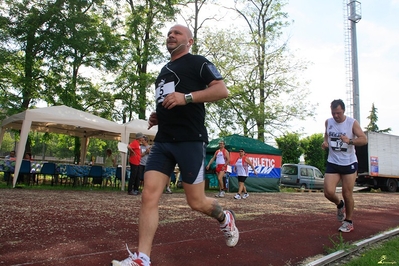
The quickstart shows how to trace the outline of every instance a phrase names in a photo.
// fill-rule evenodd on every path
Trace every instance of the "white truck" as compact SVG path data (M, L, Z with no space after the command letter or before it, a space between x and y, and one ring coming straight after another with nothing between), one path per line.
M358 176L356 182L358 186L365 186L376 189L380 188L383 190L390 192L395 192L398 190L399 180L399 136L382 133L370 132L365 132L368 139L368 144L360 147L356 147L356 153L358 160Z

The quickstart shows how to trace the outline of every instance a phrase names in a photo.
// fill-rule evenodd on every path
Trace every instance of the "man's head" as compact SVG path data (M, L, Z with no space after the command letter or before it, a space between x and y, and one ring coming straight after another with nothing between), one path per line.
M15 151L13 150L14 151L10 151L10 157L15 157Z
M188 27L179 24L175 24L177 25L172 26L168 32L166 41L166 45L168 50L171 55L172 59L176 59L188 53L191 45L192 45L193 41L193 35L191 31Z
M334 119L337 123L341 123L341 122L345 121L346 116L344 115L345 111L345 106L344 102L340 99L339 99L331 102L331 107L330 105L331 111L331 113Z
M241 148L239 151L240 156L241 155L245 155L245 150Z
M225 147L225 143L222 139L220 142L219 140L219 146L220 148L224 148Z
M137 133L136 134L136 139L140 140L143 139L144 136L143 133L139 132Z

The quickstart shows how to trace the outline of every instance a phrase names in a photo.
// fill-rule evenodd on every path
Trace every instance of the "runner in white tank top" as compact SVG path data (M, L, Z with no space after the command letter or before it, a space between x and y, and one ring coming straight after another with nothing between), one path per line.
M206 167L207 170L209 170L210 166L215 159L216 159L216 173L218 178L219 188L219 193L214 197L224 197L225 193L226 187L224 183L224 176L227 169L227 165L228 165L230 160L229 153L225 148L225 144L224 141L220 141L219 144L219 148L214 154L214 155L208 163Z
M325 128L324 141L322 144L322 149L328 149L328 155L327 164L325 172L324 189L324 194L326 198L337 206L337 219L343 223L338 230L345 233L350 232L354 229L352 217L354 206L353 190L357 175L357 159L355 153L355 146L362 146L367 144L367 138L359 124L356 120L345 115L345 105L342 100L334 100L330 105L332 117L325 121ZM336 188L339 182L342 182L342 191L343 201L336 195Z

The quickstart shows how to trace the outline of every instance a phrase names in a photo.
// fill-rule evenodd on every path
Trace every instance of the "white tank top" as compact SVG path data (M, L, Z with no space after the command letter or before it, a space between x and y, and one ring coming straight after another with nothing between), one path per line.
M225 160L224 151L220 150L219 150L216 156L216 163L217 165L221 164L225 164Z
M238 158L235 165L236 166L237 176L248 176L248 163L244 162L246 161L242 159L246 158L244 157L240 158Z
M350 117L346 117L345 121L341 123L337 123L332 117L327 120L327 132L329 144L329 152L327 161L331 163L343 166L349 165L358 161L355 153L355 146L344 143L340 138L341 135L346 135L350 139L354 139L355 135L353 133L353 125L356 120Z

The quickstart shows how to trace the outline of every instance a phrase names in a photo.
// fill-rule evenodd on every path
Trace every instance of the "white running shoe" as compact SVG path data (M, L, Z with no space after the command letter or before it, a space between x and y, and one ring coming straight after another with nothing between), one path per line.
M111 262L111 266L149 266L151 265L150 261L149 263L147 263L137 256L137 253L132 253L129 249L127 245L126 245L128 253L129 253L129 257L121 261L114 260Z
M240 194L236 194L234 197L234 199L241 199L241 198Z
M341 226L338 230L341 232L342 232L348 233L354 230L353 222L351 223L347 221L343 221L342 225Z
M229 222L223 227L221 226L220 228L221 230L224 234L226 241L226 245L230 247L234 247L238 242L239 238L239 232L235 224L235 216L234 212L229 210L225 210L224 212Z
M248 198L249 196L249 194L248 193L244 193L242 197L244 199Z
M222 198L226 197L225 196L225 193L222 189L217 196L217 197Z

